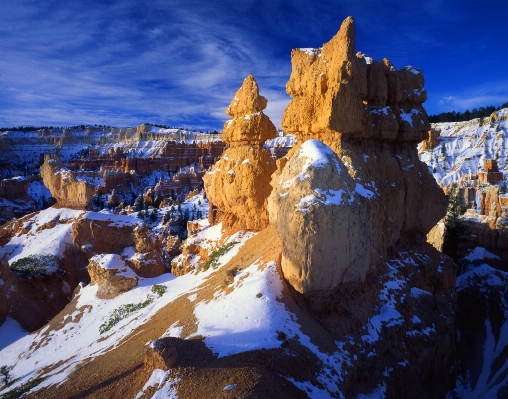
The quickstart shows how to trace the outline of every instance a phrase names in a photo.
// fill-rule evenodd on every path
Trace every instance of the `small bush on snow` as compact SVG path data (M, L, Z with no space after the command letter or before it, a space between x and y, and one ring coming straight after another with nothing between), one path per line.
M5 385L9 384L12 379L12 375L10 373L13 367L11 366L5 366L5 365L0 367L0 379Z
M46 274L49 269L57 268L59 257L52 255L30 255L28 256L17 260L10 265L10 269L15 272L31 277L37 277L43 274Z
M239 243L240 242L231 242L221 247L215 251L212 252L208 261L204 264L203 268L206 272L210 266L214 269L216 269L219 265L219 258L226 253L235 245Z
M7 392L2 394L0 394L0 399L16 399L20 397L25 393L30 391L33 388L38 385L43 381L46 379L44 378L36 378L32 380L31 380L26 383Z
M158 297L162 297L165 292L166 292L166 288L164 285L154 284L156 285L152 286L151 292L160 296Z
M106 322L100 325L99 329L100 335L108 331L122 320L128 317L135 312L141 309L145 308L149 305L154 302L155 298L152 294L148 294L146 298L143 302L136 304L125 304L114 310L112 314ZM166 287L162 285L156 284L152 287L151 292L158 295L160 298L166 292Z

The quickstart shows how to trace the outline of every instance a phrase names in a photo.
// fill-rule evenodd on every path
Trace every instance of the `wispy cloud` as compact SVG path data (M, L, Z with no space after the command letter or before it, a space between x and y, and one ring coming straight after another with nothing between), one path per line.
M454 95L444 95L438 99L436 106L441 112L454 110L463 112L467 109L477 108L490 105L499 106L508 102L508 80L493 82L489 82L482 85L471 88L467 90L462 90Z
M0 29L0 126L54 124L96 123L126 126L148 121L195 128L220 129L228 117L224 111L247 74L254 73L262 94L270 100L266 112L279 127L283 111L290 99L284 90L291 71L290 52L293 47L319 47L336 33L343 19L349 15L355 16L357 31L357 48L378 59L387 57L399 67L409 63L422 68L428 81L429 101L433 107L445 106L444 97L454 96L457 105L494 95L490 93L469 93L450 84L451 80L443 71L453 67L455 76L480 66L472 54L485 48L485 37L478 28L472 32L460 31L470 39L465 43L450 35L450 29L463 29L464 16L460 12L460 0L417 0L413 2L361 0L346 0L338 2L318 2L302 0L216 0L212 2L172 0L111 0L67 1L3 0L0 4L0 13L3 17ZM505 41L499 40L494 55L482 52L482 67L486 62L493 71L497 63L508 62ZM482 84L461 79L461 84ZM469 22L475 13L470 12L465 19Z

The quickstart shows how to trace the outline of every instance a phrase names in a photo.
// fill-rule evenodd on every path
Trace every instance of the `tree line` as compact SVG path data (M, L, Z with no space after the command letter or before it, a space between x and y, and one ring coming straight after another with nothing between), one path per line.
M107 128L113 128L112 126L106 125L89 125L81 124L83 125L65 126L23 126L23 125L16 127L0 127L0 131L22 131L29 132L27 131L48 130L59 130L64 129L79 130L83 130L88 127Z
M470 111L469 109L463 112L455 112L457 111L445 112L434 115L429 115L428 118L429 122L433 123L450 122L459 122L468 121L477 118L484 118L490 116L494 112L499 110L503 108L508 108L508 102L496 108L496 107L492 105L478 108L474 108Z

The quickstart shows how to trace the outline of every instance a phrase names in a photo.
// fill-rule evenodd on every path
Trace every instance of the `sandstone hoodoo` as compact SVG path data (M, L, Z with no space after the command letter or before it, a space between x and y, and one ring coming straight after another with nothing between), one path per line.
M309 295L329 295L343 282L359 283L387 257L391 247L397 243L423 242L427 233L446 214L447 198L418 157L416 146L430 126L422 104L426 98L423 75L419 69L408 66L397 71L386 59L379 63L355 51L353 18L349 17L343 23L337 35L319 49L295 49L292 53L293 70L286 89L293 99L285 111L282 123L285 130L296 135L298 143L282 162L271 183L274 189L269 198L270 221L276 228L283 242L282 271L296 290Z
M271 190L270 181L271 175L276 169L275 161L271 158L270 151L262 146L265 140L276 137L276 128L270 120L262 111L266 106L268 100L259 94L259 89L254 77L250 74L244 81L241 87L236 93L226 112L232 117L225 123L222 136L223 140L230 146L203 179L211 210L209 214L212 224L223 221L224 227L233 231L242 229L255 230L260 230L268 225L268 215L266 205L267 198Z
M83 180L77 180L74 174L68 169L64 168L62 162L57 158L46 155L44 163L39 169L45 185L49 188L51 194L57 201L58 206L75 209L85 209L89 204L95 192L95 186Z

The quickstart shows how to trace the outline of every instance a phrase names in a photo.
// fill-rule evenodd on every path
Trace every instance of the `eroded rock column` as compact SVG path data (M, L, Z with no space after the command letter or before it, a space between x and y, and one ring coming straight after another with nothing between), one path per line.
M214 222L222 222L225 228L232 231L244 229L257 231L262 229L268 225L267 198L272 188L270 184L271 176L276 168L275 161L271 158L269 150L263 148L264 140L276 137L276 128L270 120L262 111L266 108L267 102L266 98L259 95L259 88L251 73L244 81L241 87L236 93L226 112L232 117L225 123L222 135L222 139L230 146L207 174L203 177L205 190L209 200L213 207L215 218Z

